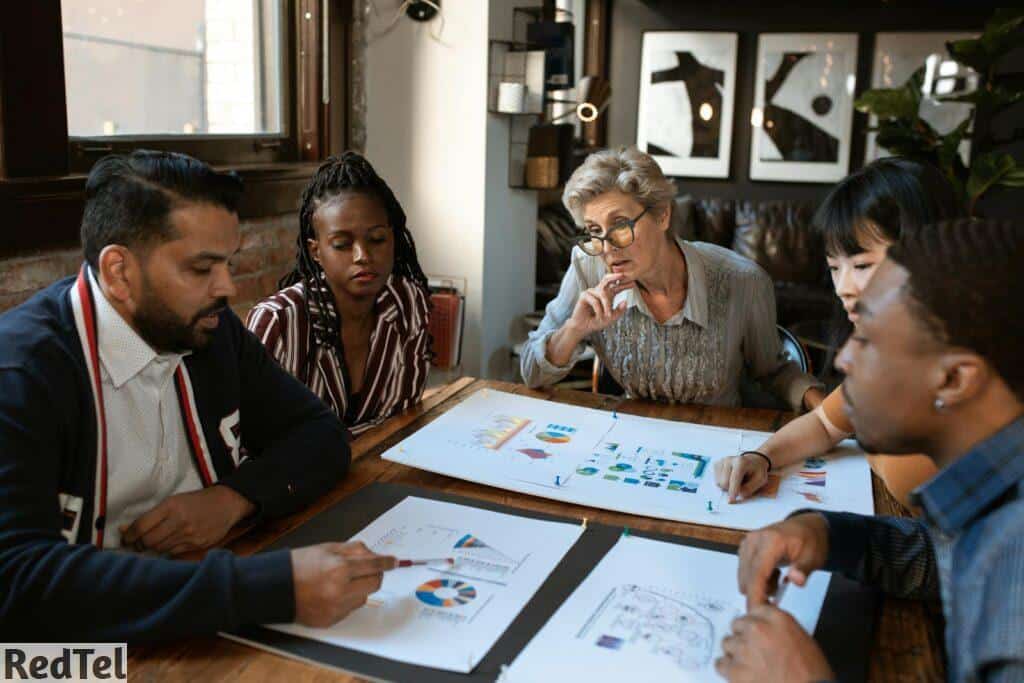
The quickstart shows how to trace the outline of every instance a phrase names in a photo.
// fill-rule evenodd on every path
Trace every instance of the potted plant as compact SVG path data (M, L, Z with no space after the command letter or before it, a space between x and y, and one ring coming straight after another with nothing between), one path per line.
M999 83L995 77L996 67L1006 54L1024 44L1024 8L997 9L978 38L946 43L950 58L976 72L981 78L979 87L971 93L936 98L940 101L969 103L975 106L964 120L947 133L941 134L919 115L925 76L925 66L920 67L900 88L867 90L855 102L856 110L877 116L878 125L870 130L877 132L877 144L891 153L933 163L943 171L960 195L969 215L974 215L978 199L993 186L1024 187L1024 168L1007 153L989 152L972 159L968 167L959 153L961 141L974 138L973 121L979 107L991 116L1024 99L1022 88ZM1024 129L1018 128L1010 138L998 142L1005 142L1024 137Z

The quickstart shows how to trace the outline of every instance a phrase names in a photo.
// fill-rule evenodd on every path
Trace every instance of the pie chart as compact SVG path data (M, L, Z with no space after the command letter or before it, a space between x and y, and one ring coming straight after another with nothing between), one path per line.
M562 443L567 443L571 440L569 435L557 432L546 431L537 433L536 436L539 440L549 443L561 444Z
M476 597L477 593L474 587L464 582L453 579L436 579L422 583L416 590L415 597L425 604L434 607L442 607L447 608L459 606L470 602Z

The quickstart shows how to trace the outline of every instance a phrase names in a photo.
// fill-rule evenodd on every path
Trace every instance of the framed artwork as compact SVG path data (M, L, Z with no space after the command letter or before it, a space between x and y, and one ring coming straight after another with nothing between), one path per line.
M920 66L926 66L925 82L919 112L920 116L941 134L949 133L971 113L973 105L966 103L940 102L939 97L970 93L977 88L979 79L975 72L951 59L946 48L946 42L976 38L978 34L969 32L915 32L911 33L878 33L876 37L871 88L900 88ZM878 145L875 133L869 131L866 142L864 163L868 163L889 153ZM958 149L966 165L970 152L970 140L964 140ZM871 116L868 123L871 128L877 126L877 117Z
M736 72L737 34L714 32L647 32L643 35L638 113L637 147L651 155L658 161L666 175L723 178L729 177Z
M803 182L835 182L847 175L850 153L854 95L856 83L857 33L838 33L818 34L794 33L790 34L760 34L758 44L754 103L751 115L752 124L750 178L756 180Z

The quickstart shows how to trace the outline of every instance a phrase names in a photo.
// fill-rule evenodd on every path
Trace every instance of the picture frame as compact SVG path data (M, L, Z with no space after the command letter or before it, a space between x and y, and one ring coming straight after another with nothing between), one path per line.
M753 108L751 114L752 133L751 138L750 175L751 180L832 183L844 178L849 169L858 47L857 33L767 33L759 35Z
M978 76L974 71L953 61L946 50L946 42L978 38L978 32L883 32L876 34L870 88L898 88L933 55L937 56L932 76L926 85L932 91L923 95L919 115L941 134L949 132L971 113L973 105L966 103L940 102L937 97L970 92L978 86ZM866 141L864 159L865 164L887 155L886 150L878 145L876 133L868 131ZM970 151L970 139L961 141L959 151L964 162L968 163ZM869 129L877 126L877 118L872 115L869 119Z
M735 97L738 34L726 32L651 31L643 33L637 127L637 147L653 156L667 176L729 178Z

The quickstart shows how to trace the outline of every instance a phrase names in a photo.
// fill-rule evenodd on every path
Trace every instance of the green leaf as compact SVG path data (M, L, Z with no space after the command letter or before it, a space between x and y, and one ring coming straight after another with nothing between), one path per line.
M1006 24L1012 24L1016 26L1024 22L1024 8L1015 7L1013 8L997 8L994 12L992 16L986 24L986 29L990 26L998 26Z
M986 73L995 59L987 50L980 39L966 39L946 43L947 49L951 57L958 62L972 68L979 73Z
M983 88L964 95L937 98L942 102L951 102L968 103L994 111L1000 110L1024 99L1024 92L1011 90L997 86L990 89Z
M973 117L973 112L953 130L941 138L937 153L939 165L948 177L957 177L959 171L962 166L962 159L959 153L960 144L968 133Z
M1016 171L1016 163L1011 155L991 152L975 160L972 165L966 188L971 205L995 184L1000 182L1008 175ZM1011 175L1011 179L1016 177Z
M1024 10L1017 8L1003 8L997 10L987 23L984 31L979 38L947 42L947 48L951 56L957 61L973 68L980 73L987 73L990 67L1004 55L1016 47L1024 45L1024 35L1018 30L1024 22Z
M880 119L917 119L917 114L918 101L909 95L905 87L894 89L874 89L865 91L855 102L855 106L858 111L874 115Z
M1006 174L1005 174L999 182L1000 185L1011 187L1024 187L1024 168L1018 168Z
M1018 29L1024 21L1024 12L1017 8L1003 8L995 12L987 24L980 39L985 50L992 57L997 59L1015 47L1024 44L1024 36L1019 33Z
M908 97L912 98L915 104L914 109L914 117L919 116L920 105L923 95L923 91L924 79L926 71L926 65L922 65L912 73L902 87Z
M893 154L934 161L934 157L937 141L934 136L930 136L922 132L922 128L909 124L902 120L881 123L876 140L877 144Z

